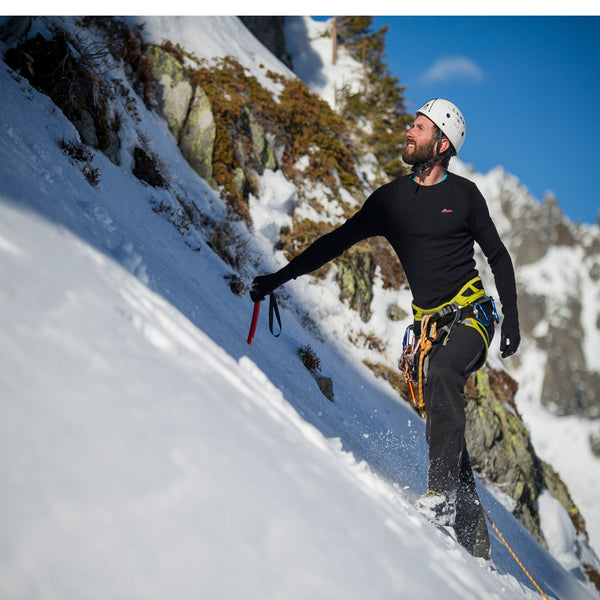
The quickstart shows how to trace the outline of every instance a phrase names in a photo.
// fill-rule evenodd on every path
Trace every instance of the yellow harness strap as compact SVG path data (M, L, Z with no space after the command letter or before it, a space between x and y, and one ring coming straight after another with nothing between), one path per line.
M421 309L412 302L412 309L415 321L422 321L426 314L434 314L446 310L450 313L453 308L464 307L474 302L486 294L480 277L477 276L465 284L453 299L437 307L430 309Z
M488 352L489 344L489 334L485 328L480 322L473 318L469 317L463 321L463 325L469 326L475 329L481 336L483 340L485 345L485 349L486 357Z

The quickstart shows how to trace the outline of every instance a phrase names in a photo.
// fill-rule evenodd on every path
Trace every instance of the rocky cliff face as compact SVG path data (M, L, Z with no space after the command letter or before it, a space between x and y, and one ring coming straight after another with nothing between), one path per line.
M583 342L588 334L593 335L599 316L597 303L593 302L594 294L586 293L586 288L600 290L597 274L599 261L597 248L599 243L598 234L587 242L583 227L567 222L553 196L547 196L541 206L535 206L528 220L518 222L516 236L519 241L515 253L515 262L518 270L538 264L543 274L548 270L556 272L556 266L549 265L547 259L554 254L558 257L562 254L571 265L579 260L576 271L563 274L566 286L560 299L536 289L534 284L528 286L526 281L520 280L522 312L525 316L524 330L535 342L538 347L548 353L541 396L542 402L559 415L577 414L592 418L600 417L600 376L587 361Z
M244 24L270 52L280 60L284 64L292 70L292 61L287 49L284 30L284 16L241 16L239 17Z
M457 163L451 168L474 179L483 190L500 232L512 256L517 277L520 322L525 343L520 355L536 352L543 359L539 366L543 373L542 385L536 392L539 401L558 415L577 415L596 420L600 415L600 362L596 357L600 342L600 309L597 300L600 296L600 230L598 226L583 225L570 222L562 213L555 198L549 194L541 204L534 200L515 178L498 169L484 175L474 173L464 165ZM527 362L513 359L519 373L519 365Z

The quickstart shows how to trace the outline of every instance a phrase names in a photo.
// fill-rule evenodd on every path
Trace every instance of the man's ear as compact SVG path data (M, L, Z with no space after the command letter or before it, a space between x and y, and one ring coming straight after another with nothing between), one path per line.
M439 148L439 152L440 154L444 152L450 147L450 143L447 137L444 136L441 141L440 147Z

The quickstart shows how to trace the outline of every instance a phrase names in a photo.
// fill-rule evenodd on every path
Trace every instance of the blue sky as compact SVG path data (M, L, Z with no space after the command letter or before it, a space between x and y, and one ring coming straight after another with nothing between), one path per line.
M600 203L599 171L600 125L600 17L551 16L421 16L376 16L373 28L390 25L386 40L386 51L390 70L406 88L405 95L408 109L413 112L431 97L444 97L454 102L463 112L467 125L467 136L460 157L483 173L498 165L516 176L539 201L549 191L554 193L564 213L574 221L596 223Z

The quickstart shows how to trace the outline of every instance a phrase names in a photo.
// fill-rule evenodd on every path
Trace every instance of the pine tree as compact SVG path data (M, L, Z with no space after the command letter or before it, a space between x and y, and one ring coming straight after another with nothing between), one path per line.
M399 79L391 74L388 63L385 62L385 36L388 30L388 25L372 32L373 16L351 16L336 18L337 44L345 47L362 65L362 78L359 90L353 92L348 85L340 89L336 95L336 103L342 115L362 128L364 132L363 140L369 150L373 152L387 177L395 177L406 171L400 158L404 141L404 133L412 118L406 111L404 96L405 87L400 86ZM369 127L363 127L366 121Z

